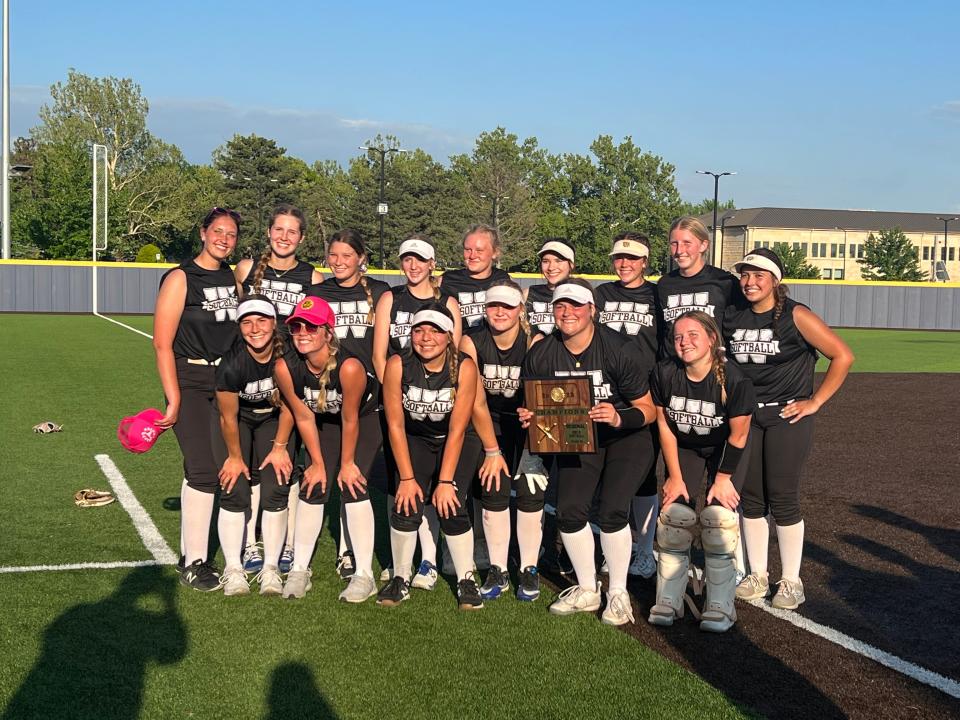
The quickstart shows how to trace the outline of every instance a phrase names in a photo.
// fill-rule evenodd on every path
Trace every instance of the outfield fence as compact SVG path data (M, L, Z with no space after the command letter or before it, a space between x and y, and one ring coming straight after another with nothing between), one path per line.
M93 272L97 273L97 310L108 314L152 314L160 278L172 265L141 264L10 260L0 262L0 312L89 313L93 311ZM912 283L849 281L793 281L787 281L793 298L809 306L834 327L946 330L960 330L960 283ZM402 275L396 271L371 271L368 275L396 285L403 282ZM543 282L539 275L519 274L514 276L522 286ZM596 284L610 280L613 276L584 276Z

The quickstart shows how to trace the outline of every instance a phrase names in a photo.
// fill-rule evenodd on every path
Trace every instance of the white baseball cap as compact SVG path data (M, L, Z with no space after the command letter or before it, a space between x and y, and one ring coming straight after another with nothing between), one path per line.
M517 307L523 303L523 299L521 291L509 286L503 285L496 285L486 290L485 295L485 304L499 303L511 307Z
M575 260L575 252L572 246L560 240L550 240L545 243L538 252L538 257L541 257L548 252L554 253L560 257L574 264Z
M420 239L414 238L403 241L399 249L398 258L408 254L413 254L425 260L435 260L435 251L432 245Z
M624 255L640 258L645 258L649 257L649 250L648 246L635 240L626 239L622 239L615 242L609 256Z
M564 299L573 301L579 304L596 304L592 291L581 285L574 283L564 283L557 286L554 291L552 297L552 301L554 304Z
M453 320L443 313L429 309L423 309L414 314L411 320L411 328L424 323L432 324L444 332L452 332L454 327Z

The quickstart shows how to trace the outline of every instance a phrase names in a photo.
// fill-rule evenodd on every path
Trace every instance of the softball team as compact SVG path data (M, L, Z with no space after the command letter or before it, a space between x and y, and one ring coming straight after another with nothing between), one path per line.
M744 538L751 572L739 585L735 594L742 599L762 599L769 594L767 563L769 528L766 517L769 511L775 523L781 562L781 579L772 603L776 608L795 609L806 600L800 574L804 534L804 526L799 501L800 476L812 443L813 417L842 385L854 358L848 346L809 308L790 299L783 283L784 267L776 253L760 247L735 264L745 302L727 309L722 326L728 354L737 362L755 386L757 405L752 421L752 439L748 473L743 488ZM831 361L823 381L814 391L814 372L818 351Z

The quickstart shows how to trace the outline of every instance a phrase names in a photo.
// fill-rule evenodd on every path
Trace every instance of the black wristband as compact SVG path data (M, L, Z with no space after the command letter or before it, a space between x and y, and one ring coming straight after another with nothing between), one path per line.
M745 448L739 448L731 444L728 440L725 444L723 449L721 458L718 469L718 473L728 474L732 475L736 470L742 456L744 452Z
M629 408L617 411L621 419L621 423L617 429L627 430L632 429L639 429L644 427L648 424L642 410L634 406Z

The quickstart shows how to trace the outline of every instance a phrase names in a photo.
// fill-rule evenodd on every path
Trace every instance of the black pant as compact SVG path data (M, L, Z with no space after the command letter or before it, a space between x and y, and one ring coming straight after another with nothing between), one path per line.
M544 508L544 491L535 486L535 491L531 493L528 483L525 478L514 479L525 444L527 432L519 426L519 421L515 418L510 418L499 428L495 427L498 443L508 467L509 475L501 473L499 491L493 487L489 490L481 489L482 508L491 511L502 511L508 509L512 490L515 494L517 509L524 512L538 512Z
M658 424L654 423L648 426L650 430L653 449L653 461L647 474L636 493L636 497L648 497L657 495L658 485L657 469L658 459L661 453Z
M319 486L315 486L311 495L307 496L305 484L301 483L299 499L309 504L325 504L329 501L332 489L337 480L340 469L342 448L342 425L338 422L320 422L319 427L321 449L327 480L326 490L322 493ZM381 444L381 433L379 413L373 412L359 418L359 433L354 455L355 463L369 483L372 467ZM369 500L369 490L358 491L355 499L349 490L344 489L341 493L341 501L345 503L359 502ZM306 466L310 466L310 460L307 456Z
M424 495L424 503L417 501L415 511L408 516L398 512L395 506L391 510L390 525L397 530L407 532L416 532L421 523L424 504L431 503L432 495L438 481L446 438L429 438L417 436L406 436L415 479ZM455 516L448 518L440 518L440 526L445 535L454 536L468 532L472 528L467 499L472 484L476 478L482 453L482 444L475 432L467 432L453 478L456 485L459 506Z
M645 428L623 434L607 442L594 455L557 455L559 471L557 516L560 532L574 533L586 526L589 521L595 493L599 484L599 501L597 509L597 523L603 532L611 533L619 531L628 525L632 499L646 477L654 460L652 438L649 429Z
M813 416L808 416L791 425L789 421L778 416L782 406L759 408L754 414L751 425L751 446L750 461L741 499L744 516L751 519L765 517L768 511L772 514L777 525L786 526L798 523L802 519L799 501L799 486L803 467L812 445L813 429Z
M238 424L241 455L249 470L253 465L259 465L272 449L278 426L278 411L272 413L255 416L239 415ZM262 510L270 512L282 511L288 507L289 485L278 483L276 472L271 464L259 472L261 483L260 506ZM251 508L251 498L250 483L242 474L230 492L222 492L220 503L222 509L233 512L248 512ZM213 453L219 468L229 455L222 436L219 432L214 439ZM219 413L215 421L219 429ZM288 453L292 452L288 444Z
M711 487L715 479L723 450L723 446L718 447L696 448L677 447L681 474L689 496L689 502L679 498L678 502L683 503L694 509L700 496L705 475L707 479L707 490ZM736 489L740 493L746 479L746 475L750 461L751 439L748 435L748 440L743 453L731 478L732 483ZM715 499L709 505L720 505Z
M218 474L220 466L216 464L212 450L214 434L212 419L218 417L215 407L215 366L189 364L185 358L177 357L176 362L177 377L181 400L178 419L173 429L183 456L184 477L189 487L202 492L213 494L219 490ZM220 437L220 429L216 426L215 435Z

